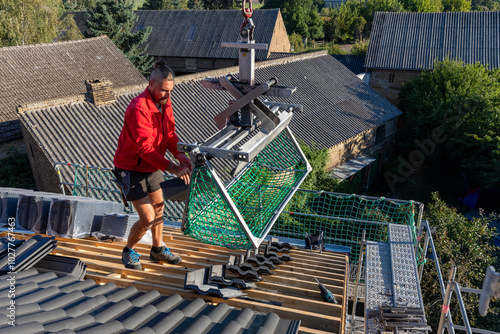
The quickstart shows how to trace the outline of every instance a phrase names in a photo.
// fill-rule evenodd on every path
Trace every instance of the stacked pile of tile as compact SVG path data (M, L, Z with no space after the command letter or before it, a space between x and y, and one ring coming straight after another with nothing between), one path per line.
M16 286L15 307L15 327L8 324L9 318L2 315L9 315L8 307L12 299L8 297L12 278L8 276L0 276L0 330L1 334L16 333L104 333L108 334L119 333L220 333L224 334L235 333L284 333L295 334L299 332L300 320L283 320L275 313L261 314L246 308L242 310L233 308L224 303L211 305L199 298L192 301L183 299L179 294L165 296L154 290L147 292L139 292L135 287L119 288L113 283L99 285L93 280L77 281L72 275L60 278L53 273L40 274L33 269L17 273L14 278Z
M132 227L139 219L138 214L105 214L103 218L102 225L100 231L104 235L112 237L116 237L125 238L127 237Z
M76 280L83 280L86 274L86 270L87 266L81 260L76 258L68 257L57 255L47 254L44 258L34 265L34 268L38 270L41 273L52 272L60 277L64 276L69 275L73 276Z
M43 237L40 235L36 235L25 241L16 241L8 240L11 238L4 238L0 239L1 246L0 247L0 274L5 274L9 272L17 272L31 268L33 266L53 250L56 248L56 244L55 237Z
M14 218L15 220L17 208L19 195L22 194L32 193L34 191L22 189L8 188L0 188L0 226L8 226L9 218L12 220Z
M0 226L15 222L15 229L21 231L29 231L69 238L82 238L90 236L92 232L100 230L104 214L111 213L123 212L124 208L122 203L100 200L92 198L51 193L9 188L0 188Z

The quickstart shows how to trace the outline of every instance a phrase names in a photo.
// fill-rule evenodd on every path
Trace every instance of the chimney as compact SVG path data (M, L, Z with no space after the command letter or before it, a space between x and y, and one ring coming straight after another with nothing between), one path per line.
M86 80L85 83L87 91L87 95L93 103L97 106L114 102L115 100L112 84L109 80L105 79L98 79L94 80Z

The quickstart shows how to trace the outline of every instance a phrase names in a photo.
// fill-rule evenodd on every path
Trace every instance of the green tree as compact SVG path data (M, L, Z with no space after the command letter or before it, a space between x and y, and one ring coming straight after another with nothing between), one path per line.
M96 0L96 5L89 10L89 16L87 22L87 26L91 32L91 36L98 36L106 34L113 42L137 68L140 71L145 75L151 66L153 58L143 53L148 46L143 46L151 32L151 27L144 28L132 33L132 29L137 21L137 18L133 10L134 4L132 0L117 1L113 0Z
M63 4L65 10L72 11L79 11L86 10L96 5L94 0L62 0Z
M440 262L442 273L446 281L452 266L457 266L456 280L461 286L481 289L487 267L493 264L498 271L498 250L491 241L495 231L487 226L492 217L486 217L476 218L469 220L442 201L437 193L432 193L432 202L427 206L426 217L432 227L436 228L433 238ZM421 284L427 319L430 323L432 328L436 330L443 302L433 259L429 259L424 268ZM463 293L467 309L468 316L472 326L496 331L500 330L500 302L497 300L490 303L490 312L486 319L480 317L477 310L478 298L475 294ZM462 324L458 303L452 298L453 322Z
M67 41L74 40L83 39L84 37L77 25L74 19L74 15L66 15L60 22L59 29L56 40L59 41Z
M351 49L350 54L355 55L366 55L367 53L369 42L368 40L359 40L353 45Z
M443 7L443 11L447 12L449 11L462 12L466 12L471 10L471 1L469 0L441 0L442 2Z
M330 39L334 42L342 41L342 42L355 40L360 38L365 25L366 21L360 14L361 3L354 1L349 1L336 8L329 11L329 16L325 22L325 31L326 37Z
M365 31L368 36L371 29L375 13L376 11L383 12L401 12L405 11L403 4L397 0L367 0L364 5L365 6L360 6L360 15L366 20Z
M324 37L323 28L323 21L319 16L318 9L312 0L268 0L262 8L266 9L271 8L280 8L286 28L288 34L296 33L306 39L311 38L316 39Z
M233 9L237 8L241 9L241 4L239 1L233 0L203 0L204 5L205 9L211 10L226 9Z
M188 2L187 4L189 9L196 10L201 10L205 9L203 0L188 0Z
M36 186L30 165L28 154L19 152L14 146L10 146L6 157L0 160L0 187L8 187L28 189L32 189Z
M147 10L184 10L188 9L188 0L146 0L140 9Z
M441 12L442 10L443 4L442 6L441 0L403 0L401 1L405 9L411 12Z
M59 20L62 13L62 4L61 0L2 0L0 4L0 42L1 46L15 46L50 42L57 36Z
M496 11L500 10L500 0L472 0L472 9L476 11Z
M500 70L489 71L485 66L478 63L465 65L462 61L454 60L446 60L442 62L436 62L433 70L425 71L416 79L404 85L400 93L400 107L404 113L405 123L408 125L400 142L403 148L415 149L419 142L431 137L433 133L439 133L439 142L443 142L441 152L458 163L472 174L480 176L484 185L499 186L500 182L499 168L500 154Z
M298 52L303 50L304 48L302 37L298 34L294 33L288 36L292 48L294 52Z

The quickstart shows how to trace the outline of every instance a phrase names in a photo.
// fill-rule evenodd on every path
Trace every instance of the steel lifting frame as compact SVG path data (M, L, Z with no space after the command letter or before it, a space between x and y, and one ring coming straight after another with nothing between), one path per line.
M278 135L285 129L305 163L307 172L301 179L299 185L311 170L311 167L292 133L288 127L294 111L302 111L302 105L263 101L258 98L262 95L287 98L296 91L296 87L277 86L277 79L273 78L263 83L255 84L254 76L255 64L255 49L268 49L268 44L255 43L253 36L254 25L251 17L252 9L245 8L245 1L243 1L243 11L244 21L240 28L240 42L223 42L222 47L239 48L239 80L230 76L222 77L218 79L208 78L201 81L203 88L228 91L236 100L230 101L229 106L213 118L220 130L202 144L177 143L179 151L188 153L191 160L195 165L204 166L210 171L218 188L255 249L263 242L282 210L298 188L298 186L289 194L268 225L260 238L254 236L231 198L223 182L217 174L209 160L213 158L221 158L239 162L232 174L235 179L245 171L245 167ZM185 230L187 206L186 204L181 230Z

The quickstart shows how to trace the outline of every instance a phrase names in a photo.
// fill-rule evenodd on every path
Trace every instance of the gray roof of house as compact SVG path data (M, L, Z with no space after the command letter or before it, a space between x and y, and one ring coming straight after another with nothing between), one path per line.
M365 71L364 64L365 60L365 56L363 55L340 55L336 54L338 55L332 55L333 57L345 66L355 74L359 74L364 72Z
M115 88L120 88L147 83L143 76L111 41L107 36L73 41L0 48L0 59L3 64L0 68L0 141L13 139L21 136L16 108L20 105L63 98L68 96L86 93L85 80L90 80L104 78L110 80Z
M224 303L213 305L207 304L203 299L187 300L176 294L169 296L161 295L158 291L140 292L133 286L119 288L113 283L100 285L91 279L79 281L72 276L57 277L54 273L39 274L35 269L25 271L0 277L0 295L1 313L0 333L107 333L163 333L167 332L182 333L255 333L259 332L283 334L298 332L300 321L281 319L276 313L260 314L246 308L242 310L233 308ZM15 326L8 324L9 306L12 299L7 296L11 293L9 279L15 275Z
M278 98L272 100L304 105L304 112L295 113L290 126L295 135L308 144L315 143L327 148L332 147L376 126L400 115L400 111L336 60L325 52L316 52L283 59L270 60L256 64L255 76L257 82L262 82L274 77L278 78L278 84L297 87L297 91L288 99ZM82 99L78 102L28 110L18 114L21 120L52 162L59 161L92 166L110 167L123 123L124 112L129 102L143 90L127 92L116 97L116 102L98 107ZM211 90L201 87L200 80L206 77L217 77L230 74L237 75L238 67L225 69L185 76L177 77L172 97L178 135L181 141L189 143L204 141L219 130L213 120L214 116L227 107L228 101L234 98L226 91Z
M379 12L375 14L365 66L367 68L416 70L432 68L435 60L443 60L447 57L458 58L469 64L479 62L483 64L488 64L490 69L500 68L500 11L494 12L456 12L434 13L385 13Z
M241 10L235 10L165 11L141 10L135 12L138 18L134 31L149 26L153 28L148 40L147 54L157 57L209 58L221 58L238 59L238 50L233 48L226 48L221 46L221 42L237 42L239 37L239 28L243 21ZM270 46L273 33L279 16L279 9L272 9L262 10L255 10L251 18L255 25L254 38L257 43L266 43ZM256 50L256 60L267 59L268 50Z

